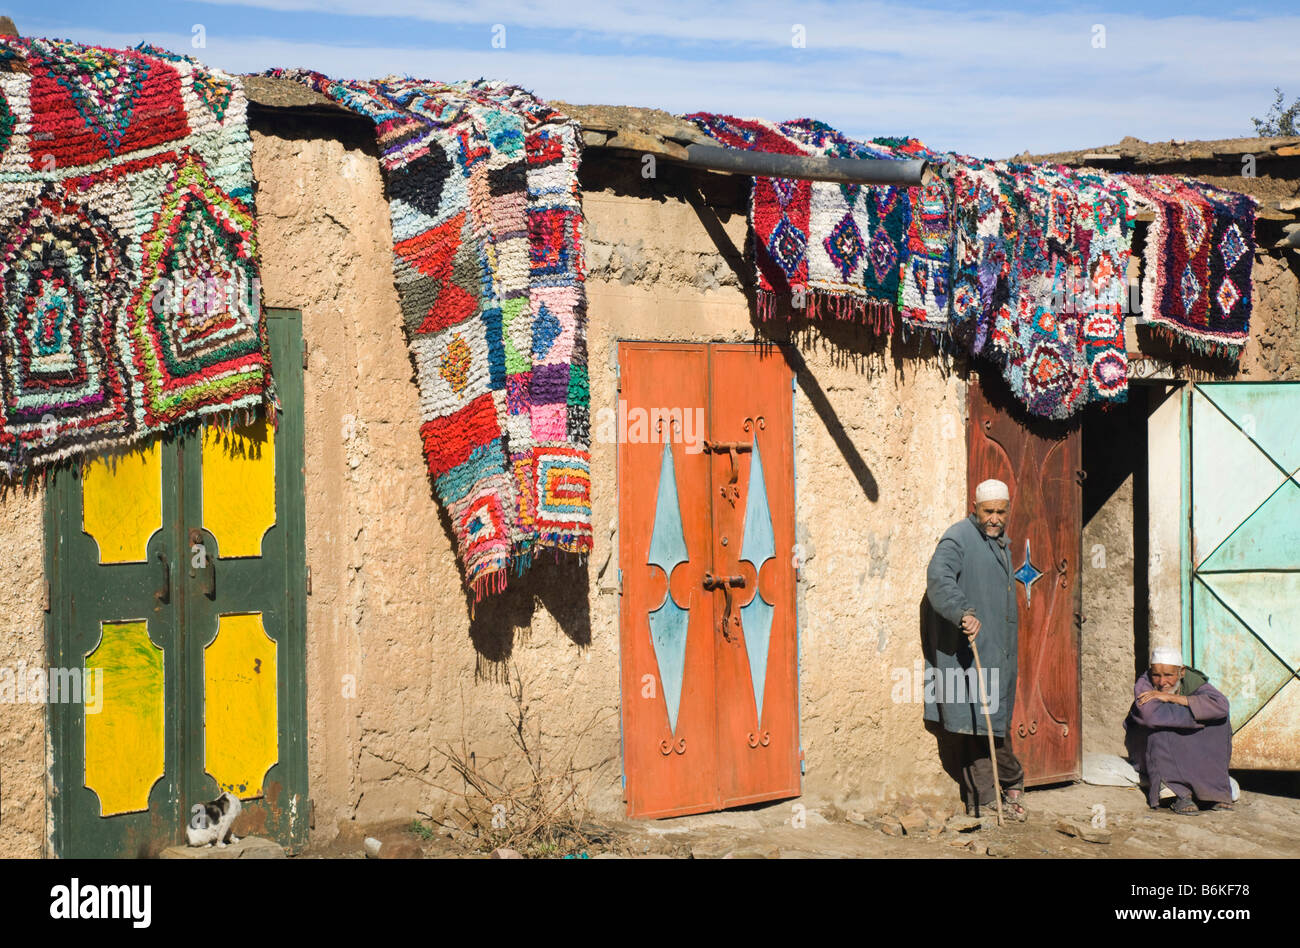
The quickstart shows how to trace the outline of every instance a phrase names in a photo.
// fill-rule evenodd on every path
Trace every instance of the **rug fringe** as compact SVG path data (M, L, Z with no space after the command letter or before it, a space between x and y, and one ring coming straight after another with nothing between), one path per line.
M1163 322L1150 322L1148 327L1154 337L1171 346L1184 346L1199 356L1234 361L1239 358L1244 342L1238 343L1196 335L1183 327L1176 326Z

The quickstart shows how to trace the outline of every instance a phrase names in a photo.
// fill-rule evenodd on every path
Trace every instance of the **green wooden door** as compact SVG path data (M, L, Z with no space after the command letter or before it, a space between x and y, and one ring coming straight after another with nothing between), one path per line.
M1186 581L1191 609L1184 608L1184 660L1202 670L1229 699L1234 730L1232 767L1251 769L1300 769L1300 427L1300 383L1274 382L1194 383L1185 394L1188 476Z
M308 817L305 736L305 587L302 365L301 322L297 310L268 310L267 318L281 409L274 427L262 421L230 428L206 426L54 476L46 495L46 570L50 593L46 638L50 665L81 685L79 700L51 700L49 717L55 785L54 846L60 856L149 856L184 839L191 806L229 790L244 800L236 834L268 835L292 849L305 842Z

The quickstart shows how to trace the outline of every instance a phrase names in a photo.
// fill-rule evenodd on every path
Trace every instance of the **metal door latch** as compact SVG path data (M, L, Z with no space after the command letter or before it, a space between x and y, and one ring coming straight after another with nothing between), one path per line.
M162 585L154 591L154 596L157 601L164 604L170 602L170 564L164 552L160 550L156 554L162 565Z
M731 588L742 588L746 585L743 575L723 576L716 576L710 572L706 572L703 578L703 589L710 591L721 588L724 592L725 602L724 614L719 629L723 637L728 641L733 641L730 632L732 624L739 630L740 625L740 618L738 614L733 615L733 600L731 592Z

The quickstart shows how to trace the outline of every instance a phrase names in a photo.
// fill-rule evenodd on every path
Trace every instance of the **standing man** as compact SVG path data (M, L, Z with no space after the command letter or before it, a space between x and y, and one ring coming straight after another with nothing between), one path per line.
M983 808L996 808L992 763L989 758L988 731L977 687L960 687L963 682L975 683L972 643L979 649L995 742L999 781L1004 789L1005 810L1016 821L1027 818L1023 803L1023 768L1011 749L1008 739L1018 672L1018 607L1005 530L1009 507L1009 488L1000 480L987 480L977 485L973 514L949 528L940 541L927 569L927 599L940 620L930 629L934 667L927 662L926 679L936 681L936 694L927 689L924 719L940 723L947 732L963 736L962 774L967 814L978 816Z

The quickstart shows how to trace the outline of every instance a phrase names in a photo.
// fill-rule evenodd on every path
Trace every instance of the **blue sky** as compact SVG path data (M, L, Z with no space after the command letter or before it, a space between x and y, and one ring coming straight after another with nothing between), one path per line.
M887 0L861 3L813 2L702 3L697 0L613 0L589 4L559 0L469 3L414 0L222 0L215 2L120 0L26 0L1 6L23 33L119 47L147 40L233 72L256 72L271 66L307 66L340 78L405 74L447 80L485 76L513 81L548 99L661 107L674 112L704 110L778 119L816 117L854 136L915 135L936 148L992 157L1105 145L1131 134L1147 140L1238 137L1254 134L1250 116L1264 116L1278 85L1292 98L1300 95L1300 5L1194 1L1149 3L995 0L974 10L954 0ZM205 45L195 49L198 25Z

